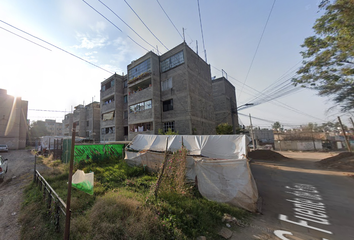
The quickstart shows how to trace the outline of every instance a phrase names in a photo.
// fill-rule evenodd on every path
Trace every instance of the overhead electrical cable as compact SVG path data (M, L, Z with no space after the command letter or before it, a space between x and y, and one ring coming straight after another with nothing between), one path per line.
M272 98L270 101L271 101L271 103L291 111L300 114L316 119L323 121L323 119L318 118L309 114L303 112L284 103L277 101L276 98L273 98L271 96L263 94L263 95L269 98ZM241 110L259 105L265 102L261 102L256 104L246 106L242 109ZM258 93L262 93L261 92L252 87L245 85L247 87ZM227 75L231 78L238 82L240 82L241 81L235 78L230 75ZM286 96L284 95L288 94L292 92L289 92L285 93L281 94L283 95L278 96L278 98L281 97ZM222 71L215 67L212 67L221 72L223 72ZM300 87L299 90L301 89ZM254 94L249 94L252 95Z
M116 25L102 14L88 3L84 0L82 0L83 2L96 12L104 18L120 31L123 33L123 31ZM138 43L129 36L126 34L127 37L136 44L148 52L150 51Z
M205 62L207 62L207 56L205 46L204 37L202 23L201 16L200 7L199 0L197 0L198 6L198 10L200 23L201 33L203 45L203 48L205 56Z
M112 72L101 67L82 58L61 48L44 40L29 33L14 26L4 21L0 20L0 22L1 22L26 34L43 42L64 52L81 60L105 71L111 74L113 74Z
M160 7L163 11L169 20L176 30L182 39L183 40L184 40L182 35L176 27L174 23L173 23L171 19L166 12L158 0L156 0Z
M2 29L15 35L32 43L43 48L47 50L52 51L52 50L41 45L26 38L15 33L4 28L0 27Z
M168 50L169 50L160 40L150 29L140 17L135 11L129 4L126 0L124 0L125 2L128 6L134 13L139 19L148 30L164 47Z
M109 10L118 18L127 26L141 39L146 43L152 47L156 50L157 50L156 47L155 47L147 41L141 36L128 24L121 18L109 7L100 0L97 0Z
M274 7L276 0L274 0L270 11L264 27L260 38L257 45L256 49L251 62L250 66L246 75L246 77L243 84L244 85L245 84L247 80L251 69L255 58L256 56L261 42L266 29L268 23ZM243 90L243 86L242 87L241 90L239 98L240 97L241 97L242 92Z

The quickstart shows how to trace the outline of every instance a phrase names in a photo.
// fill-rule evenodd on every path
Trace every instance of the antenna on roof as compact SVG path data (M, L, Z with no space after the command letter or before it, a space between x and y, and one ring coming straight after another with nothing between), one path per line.
M186 29L182 28L183 32L183 40L185 43L185 30Z
M197 55L199 55L198 52L198 41L196 39L196 51Z

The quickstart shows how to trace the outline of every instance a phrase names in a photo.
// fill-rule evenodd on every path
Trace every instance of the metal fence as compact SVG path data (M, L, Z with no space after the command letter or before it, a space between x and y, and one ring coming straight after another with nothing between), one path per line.
M35 174L35 181L36 185L40 187L40 189L43 194L43 200L46 204L47 212L55 226L55 230L58 232L61 230L60 225L64 226L63 221L65 224L66 209L66 205L65 203L52 188L36 169Z

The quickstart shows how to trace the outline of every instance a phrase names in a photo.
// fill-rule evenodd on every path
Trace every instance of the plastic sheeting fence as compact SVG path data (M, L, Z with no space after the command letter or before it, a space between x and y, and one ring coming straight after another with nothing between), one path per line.
M161 135L141 135L136 136L126 148L126 154L125 158L128 164L133 165L143 165L156 172L163 161L167 138L168 138L168 151L175 151L181 148L182 144L189 150L189 154L186 165L186 178L190 180L198 179L198 188L201 194L206 198L213 201L226 203L246 209L253 212L257 211L258 190L250 169L248 161L246 158L247 150L248 137L241 135L177 135L173 136Z
M92 159L93 157L102 156L123 156L123 152L124 144L91 144L89 145L75 145L74 160L77 163L83 160Z

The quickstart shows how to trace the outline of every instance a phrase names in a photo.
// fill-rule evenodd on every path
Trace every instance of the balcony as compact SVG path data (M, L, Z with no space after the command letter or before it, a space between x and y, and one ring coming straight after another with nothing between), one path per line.
M129 96L128 100L129 104L133 104L142 101L147 100L152 98L152 89L151 78L150 78L136 84L128 89L129 93L128 92Z
M116 88L113 87L111 87L109 88L104 91L101 90L101 99L110 95L113 95L114 93L114 89Z
M115 103L113 102L110 103L102 105L101 112L103 113L114 110L115 108Z

